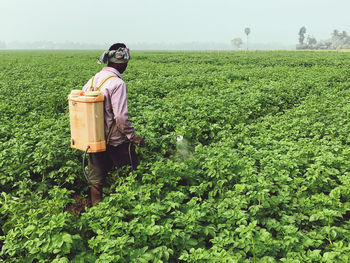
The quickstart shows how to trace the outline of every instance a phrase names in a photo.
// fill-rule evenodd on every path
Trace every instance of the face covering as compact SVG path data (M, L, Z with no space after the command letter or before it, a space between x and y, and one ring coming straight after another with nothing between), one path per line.
M108 62L119 63L127 63L130 59L130 55L129 50L130 49L121 47L116 50L106 51L100 56L97 63L100 64L102 63L107 64Z

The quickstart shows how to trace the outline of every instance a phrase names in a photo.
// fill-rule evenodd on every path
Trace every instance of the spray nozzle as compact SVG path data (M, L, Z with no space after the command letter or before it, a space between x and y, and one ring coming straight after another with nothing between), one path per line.
M147 141L156 140L162 140L170 138L172 138L176 137L178 142L179 142L183 140L183 136L182 135L178 136L174 135L176 136L169 135L165 135L165 136L154 138L148 138L144 139Z

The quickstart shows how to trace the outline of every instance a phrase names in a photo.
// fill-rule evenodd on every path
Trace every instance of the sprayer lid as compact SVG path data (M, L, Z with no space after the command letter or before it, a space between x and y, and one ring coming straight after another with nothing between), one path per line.
M73 95L78 95L83 91L81 90L72 90L70 94Z
M100 95L102 93L99 91L86 91L84 94L84 96L92 97L96 97Z

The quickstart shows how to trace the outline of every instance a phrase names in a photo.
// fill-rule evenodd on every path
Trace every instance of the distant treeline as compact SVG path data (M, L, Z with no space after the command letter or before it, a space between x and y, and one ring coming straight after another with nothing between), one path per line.
M6 49L45 50L92 50L103 50L110 46L112 43L91 44L87 43L71 42L62 42L60 43L48 41L22 42L18 41L6 42L0 40L0 50ZM126 45L132 50L232 50L232 46L230 43L210 41L204 42L194 41L192 42L181 42L177 43L161 42L156 42L152 43L146 42L134 42L132 43L126 42ZM267 43L252 42L250 45L250 49L257 50L286 49L294 49L294 44L289 45L283 44L277 42Z
M87 44L75 42L68 41L66 42L58 43L50 41L41 41L27 42L23 42L15 41L7 43L3 41L0 41L0 49L83 49L81 50L88 49L104 49L104 48L109 45L93 44Z
M346 31L340 31L336 29L331 33L331 38L326 40L317 41L315 37L309 35L305 38L306 32L306 27L304 26L300 28L299 33L299 42L296 47L298 49L316 49L333 50L346 49L350 49L350 37Z

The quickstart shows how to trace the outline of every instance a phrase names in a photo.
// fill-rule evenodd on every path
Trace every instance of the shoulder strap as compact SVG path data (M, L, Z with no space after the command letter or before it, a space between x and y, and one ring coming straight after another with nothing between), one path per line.
M94 90L93 89L94 75L91 80L91 82L90 91Z
M112 125L107 136L107 144L109 143L110 139L111 136L114 129L116 125L115 120L112 124ZM96 90L100 90L101 88L107 80L110 80L108 79L119 77L117 76L110 76L108 77L98 86Z
M97 88L96 91L99 91L105 83L106 81L112 78L116 78L118 76L111 76L107 77ZM90 85L90 90L91 92L94 88L93 86L94 78L94 77L92 77L91 86Z

